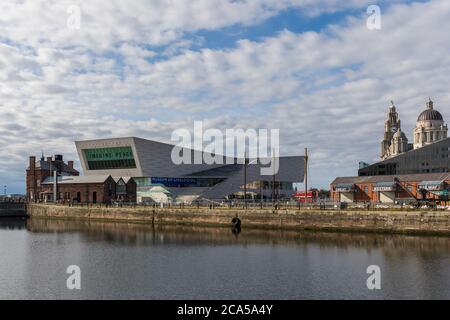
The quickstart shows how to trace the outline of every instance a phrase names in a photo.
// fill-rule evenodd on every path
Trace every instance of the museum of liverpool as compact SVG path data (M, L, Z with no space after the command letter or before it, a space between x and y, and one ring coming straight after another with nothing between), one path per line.
M223 164L174 164L171 158L174 145L133 137L129 137L75 142L81 165L85 177L129 177L136 183L136 203L190 203L196 200L214 200L221 201L226 199L243 198L245 189L248 199L275 199L290 198L295 192L293 185L304 181L304 156L298 156L280 157L278 161L279 169L277 173L272 175L261 175L261 168L271 166L262 164L258 161L248 161L245 167L243 159L231 158L224 158ZM197 155L203 159L205 152L185 148L181 151L191 153L193 160ZM244 186L246 180L246 189Z

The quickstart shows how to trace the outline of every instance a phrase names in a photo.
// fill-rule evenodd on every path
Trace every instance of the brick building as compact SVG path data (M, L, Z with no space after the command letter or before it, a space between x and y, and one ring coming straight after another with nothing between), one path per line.
M385 176L372 176L342 177L336 178L331 184L331 197L334 202L363 202L386 203L400 203L415 202L418 200L443 201L448 201L448 186L450 186L450 173L432 173L430 174L393 175Z
M74 169L74 161L69 161L65 163L62 155L55 155L55 158L50 157L44 158L44 155L37 162L35 156L29 156L29 166L26 171L26 193L28 201L40 201L41 182L47 178L53 176L54 172L57 171L59 175L68 176L79 176L79 172Z
M79 172L73 168L73 160L65 164L62 156L57 155L53 160L50 156L45 160L36 161L35 157L31 156L29 160L29 167L27 170L27 197L28 201L38 202L53 202L55 186L54 172L57 171L56 190L56 200L62 202L99 203L110 203L114 201L129 202L136 202L136 182L131 178L114 177L106 175L79 176Z
M121 201L130 202L136 202L137 185L135 181L135 180L130 177L114 177L114 179L116 183L116 195L117 200Z
M131 202L136 202L136 184L133 179L129 179L125 182L124 178L119 178L117 183L113 177L109 176L62 176L57 178L57 186L58 200L62 202L98 203L110 203L114 201ZM54 183L54 177L47 177L41 184L41 193L44 201L52 201L53 197Z

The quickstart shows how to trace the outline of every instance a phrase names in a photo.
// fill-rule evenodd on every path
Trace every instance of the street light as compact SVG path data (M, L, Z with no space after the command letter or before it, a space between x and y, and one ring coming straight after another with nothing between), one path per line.
M256 159L255 158L252 162L248 162L249 160L248 158L247 160L247 155L245 152L244 159L244 205L246 209L247 207L247 166L251 164L252 164L258 160Z

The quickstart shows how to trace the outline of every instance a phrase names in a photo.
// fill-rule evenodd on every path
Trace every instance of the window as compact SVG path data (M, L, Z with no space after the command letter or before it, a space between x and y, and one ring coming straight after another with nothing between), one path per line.
M108 184L108 194L111 198L113 191L112 193L113 189L112 191L112 185L110 181Z
M119 180L119 182L117 184L116 189L116 193L118 194L122 194L122 195L127 193L126 189L126 185L123 180Z
M98 170L121 169L136 168L136 165L132 149L131 147L115 147L113 148L85 149L83 152L88 165L89 170Z

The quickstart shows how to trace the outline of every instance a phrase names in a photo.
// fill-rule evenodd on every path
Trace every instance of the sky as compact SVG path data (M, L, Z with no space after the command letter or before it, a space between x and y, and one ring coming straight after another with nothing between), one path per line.
M371 163L379 160L384 124L390 101L394 100L402 121L402 128L410 140L415 122L430 96L445 119L450 119L450 0L415 1L313 0L114 0L108 1L1 0L0 9L0 186L6 185L10 193L23 193L25 189L25 173L29 155L64 154L65 159L78 160L74 140L135 136L170 143L172 131L181 128L192 130L194 121L204 121L205 128L279 129L281 155L300 155L308 147L310 156L310 186L326 188L336 176L356 175L359 161ZM374 4L381 8L381 29L370 30L367 26L367 7Z

